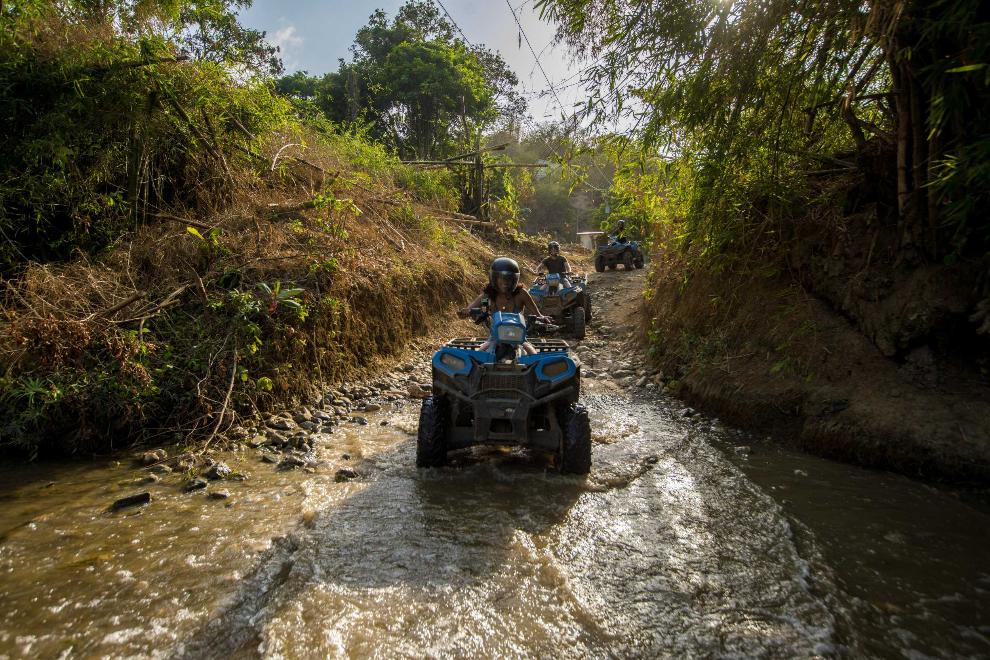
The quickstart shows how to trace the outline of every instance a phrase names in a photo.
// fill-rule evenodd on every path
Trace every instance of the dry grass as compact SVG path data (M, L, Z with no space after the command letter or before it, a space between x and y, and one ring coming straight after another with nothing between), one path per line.
M3 283L0 296L0 367L4 388L0 408L20 421L0 427L0 443L30 450L97 451L161 432L202 438L223 406L233 367L246 372L237 382L226 427L238 419L249 424L258 411L318 397L318 381L332 382L352 375L381 357L400 353L415 334L425 332L441 313L473 296L493 252L459 225L436 220L444 212L418 199L423 189L397 186L395 171L371 179L333 148L279 147L274 141L260 151L275 167L238 170L234 198L200 206L207 210L162 209L167 216L194 221L199 238L182 221L154 218L96 257L80 254L65 264L26 264L19 276ZM304 289L297 297L304 314L259 293L258 283L276 284ZM235 296L262 304L255 312L238 311ZM144 296L112 314L106 312L138 293ZM256 335L262 341L250 349Z

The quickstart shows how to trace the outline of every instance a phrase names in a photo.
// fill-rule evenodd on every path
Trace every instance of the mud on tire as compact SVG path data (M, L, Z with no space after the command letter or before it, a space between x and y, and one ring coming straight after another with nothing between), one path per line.
M432 396L424 400L420 414L417 441L417 448L416 465L421 468L428 467L440 467L444 465L447 451L446 436L450 413L449 402L445 399Z
M560 470L562 474L586 475L591 471L591 429L587 409L583 406L573 403L566 406L561 406L557 411L558 422L564 435L563 442L563 452L560 458Z
M622 258L622 262L625 270L632 270L634 267L634 258L632 252L628 251L623 254Z
M594 263L596 272L602 273L605 269L604 258L600 255L596 255Z
M592 304L591 295L587 291L584 293L583 306L585 313L585 319L586 323L590 323L592 320Z
M634 262L635 268L640 269L644 267L645 262L645 258L642 254L636 258Z

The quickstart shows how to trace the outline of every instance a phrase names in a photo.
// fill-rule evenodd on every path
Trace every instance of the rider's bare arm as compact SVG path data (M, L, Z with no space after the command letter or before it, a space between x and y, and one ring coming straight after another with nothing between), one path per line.
M544 321L548 320L543 316L536 305L531 295L525 289L520 292L520 296L522 299L524 309L532 315Z
M480 294L472 303L470 303L468 307L460 309L457 313L458 317L463 318L467 318L470 314L470 310L474 308L481 308L481 301L485 298L484 294Z

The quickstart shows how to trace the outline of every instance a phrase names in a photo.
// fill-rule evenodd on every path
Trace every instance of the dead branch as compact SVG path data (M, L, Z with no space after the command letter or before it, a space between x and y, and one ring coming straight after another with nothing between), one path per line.
M213 230L212 226L205 223L167 214L159 213L151 213L152 216L185 224L201 229L208 230Z
M103 317L107 317L128 306L139 300L145 299L148 295L146 291L138 291L119 303L100 313L98 315ZM94 316L92 315L85 320L88 320Z
M237 347L235 339L232 355L231 376L228 388L220 411L217 418L217 421L210 435L207 439L203 447L198 454L201 455L206 451L216 434L223 420L232 392L235 380L237 368Z
M142 309L137 312L138 316L125 320L115 322L121 324L139 320L143 321L164 308L179 301L175 298L189 288L190 284L184 284L171 293L160 303L149 308Z

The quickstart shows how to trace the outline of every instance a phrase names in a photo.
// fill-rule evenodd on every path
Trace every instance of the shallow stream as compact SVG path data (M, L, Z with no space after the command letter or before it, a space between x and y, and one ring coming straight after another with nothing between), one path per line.
M924 483L779 450L740 433L685 419L676 400L647 403L609 394L587 395L596 441L590 478L555 476L543 456L517 451L478 449L453 454L449 468L421 471L414 468L416 403L402 403L369 416L370 425L341 427L317 449L318 471L278 471L250 450L219 457L247 478L184 494L177 474L147 487L132 483L146 474L125 456L119 468L92 462L2 468L0 481L0 658L911 658L990 658L990 518L982 508ZM154 500L145 506L107 513L111 501L149 489ZM346 465L359 471L359 480L337 483L333 474ZM227 500L208 500L208 491L229 490Z

